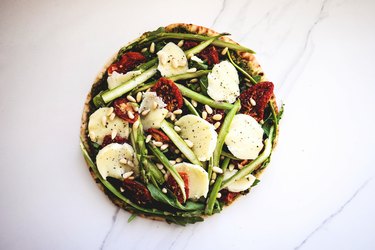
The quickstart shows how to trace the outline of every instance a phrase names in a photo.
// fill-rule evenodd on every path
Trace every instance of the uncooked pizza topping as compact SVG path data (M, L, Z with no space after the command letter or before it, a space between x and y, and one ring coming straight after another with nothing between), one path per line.
M176 223L181 225L202 221L204 216L219 212L239 196L247 193L258 181L260 171L268 164L278 129L279 116L273 98L273 83L264 81L263 73L256 75L258 65L245 53L254 53L249 49L222 38L225 34L209 36L202 34L192 34L183 29L179 30L161 28L156 31L147 33L133 43L121 49L114 62L106 69L107 73L94 86L91 95L95 96L89 106L89 121L84 130L86 134L84 140L85 144L91 144L90 153L83 144L81 146L93 174L116 204L136 214L165 219L168 223Z

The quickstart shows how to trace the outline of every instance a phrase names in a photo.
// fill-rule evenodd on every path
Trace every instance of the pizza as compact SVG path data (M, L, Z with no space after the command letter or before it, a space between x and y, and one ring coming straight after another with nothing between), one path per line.
M247 194L259 181L260 175L270 162L270 158L277 141L282 110L278 109L274 93L274 84L268 80L251 50L231 40L226 33L219 33L201 26L180 23L170 25L144 34L118 51L104 67L95 80L85 102L81 127L81 148L92 176L100 187L115 204L131 213L130 219L139 216L181 225L203 221L205 217L218 213L237 198Z

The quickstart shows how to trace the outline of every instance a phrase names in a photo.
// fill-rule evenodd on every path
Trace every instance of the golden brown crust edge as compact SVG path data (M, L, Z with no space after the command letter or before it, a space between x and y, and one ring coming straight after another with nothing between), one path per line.
M166 31L170 31L176 28L183 28L192 33L204 35L213 36L219 34L219 33L211 29L205 27L192 24L178 23L174 23L176 24L171 24L165 27ZM80 136L83 143L87 150L89 149L88 138L86 132L88 124L90 107L89 108L89 104L92 99L91 90L88 95L87 95L83 110L81 126L80 131ZM243 60L247 61L247 62L252 74L256 74L263 71L259 63L253 54L246 52L241 52L237 54L239 54ZM108 67L115 61L117 55L117 51L108 61L97 75L94 81L92 88L95 87L103 76ZM111 196L107 195L110 200L117 206L124 209L131 213L133 212L129 210L123 206L123 202L118 199ZM93 173L88 163L87 164L91 175L101 190L105 193L105 187L100 181ZM149 219L162 221L166 219L161 217L153 216L142 214L137 213L137 215ZM278 112L277 107L275 95L271 96L271 101L276 108L276 112ZM231 39L227 37L221 37L222 40L228 42L237 43ZM276 146L279 130L276 131L276 136L274 141L273 148ZM264 171L264 168L262 171L258 171L256 177L259 178ZM266 81L266 76L263 74L262 81ZM143 37L143 35L131 42L129 44ZM237 198L241 196L237 196Z

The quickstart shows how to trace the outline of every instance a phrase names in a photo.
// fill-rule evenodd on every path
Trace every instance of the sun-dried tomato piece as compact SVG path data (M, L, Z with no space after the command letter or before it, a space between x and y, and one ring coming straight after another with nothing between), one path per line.
M220 199L219 199L220 201L225 203L227 205L231 204L234 201L236 197L240 195L240 193L234 192L230 192L229 190L225 189L224 189L220 191L221 195Z
M147 130L147 133L149 133L155 141L159 141L164 143L168 143L170 142L170 138L163 132L159 130L154 128L151 128Z
M113 104L115 114L122 119L125 120L130 123L134 123L138 118L139 117L138 113L134 111L134 107L124 98L119 98L115 100ZM133 117L129 117L129 113L133 114Z
M156 92L158 97L162 98L163 102L167 104L166 109L167 109L171 112L182 107L183 103L183 98L181 92L173 81L167 78L160 78L156 84L152 87L152 91Z
M198 52L197 56L207 61L208 65L212 65L216 64L220 62L219 58L219 54L218 51L215 46L211 45L210 45L199 53ZM189 49L198 45L198 42L192 41L185 41L183 45L184 50L185 50Z
M131 200L139 205L148 205L152 204L152 198L150 193L148 189L142 184L136 181L128 179L123 180L123 187L124 191L123 194Z
M175 195L180 203L184 203L182 191L175 180L172 175L169 175L167 181L167 186ZM188 177L187 173L183 172L179 172L179 174L183 180L184 181L186 197L187 199L189 196L189 190L188 183L189 185Z
M220 109L213 109L213 110L212 114L208 114L206 120L210 123L214 125L215 123L220 122L220 126L215 130L220 131L220 129L225 117L225 111ZM216 120L212 118L217 114L220 114L222 116L221 120Z
M209 46L199 53L198 56L206 60L207 60L207 64L210 65L218 64L220 62L219 58L219 54L215 47L213 46Z
M248 89L241 93L239 98L241 102L241 108L240 112L244 114L248 114L257 120L258 122L263 119L264 115L264 110L271 97L273 93L274 86L272 82L261 82L253 85ZM255 102L255 105L252 104L252 98Z
M118 135L116 135L116 137L112 139L111 135L107 135L103 138L103 142L101 146L104 147L107 145L111 144L112 143L117 143L122 144L128 141L127 140L127 139L122 137Z
M141 63L145 62L146 61L146 57L142 54L138 52L127 52L122 55L122 56L120 60L110 65L108 69L108 74L111 75L113 71L115 71L119 73L125 73L131 70L132 70Z

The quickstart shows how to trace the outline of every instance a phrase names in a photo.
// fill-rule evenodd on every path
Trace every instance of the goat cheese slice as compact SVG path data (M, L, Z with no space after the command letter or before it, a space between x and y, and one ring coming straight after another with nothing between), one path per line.
M187 58L183 50L178 46L172 42L170 42L167 44L157 53L159 62L158 65L158 69L163 77L167 77L187 72L188 68L188 63Z
M234 103L236 99L240 94L239 83L239 78L238 73L234 66L230 62L226 61L223 61L218 64L214 65L212 72L208 74L208 82L207 93L210 97L216 101L225 101L230 103Z
M252 117L248 115L244 114L238 114L234 116L228 133L225 139L225 143L232 154L236 157L240 159L255 159L259 154L263 147L263 130L260 124Z
M161 98L156 95L156 92L147 92L143 94L143 100L141 104L140 105L139 112L141 115L141 122L143 126L144 130L146 130L150 128L160 128L160 125L168 113L168 110L164 108L166 105ZM148 110L150 111L145 115L142 115L143 112ZM155 103L157 104L156 108L154 107Z
M180 136L184 139L190 140L193 144L192 150L197 157L201 161L207 161L212 155L216 146L218 136L214 126L205 120L195 115L190 114L181 117L175 124L181 128Z
M228 186L227 189L231 192L239 192L244 191L248 189L252 186L256 179L256 177L250 174L238 180L237 180ZM223 180L226 180L233 176L238 170L234 169L236 170L228 171L228 170L224 172L224 176Z
M89 136L92 141L101 145L105 136L107 135L111 135L113 130L116 130L118 135L124 138L128 138L129 134L129 126L128 122L116 116L113 120L110 120L109 117L110 108L106 107L102 107L104 108L100 108L90 115L89 122L88 126ZM105 122L105 126L103 123L103 118Z
M203 196L204 197L208 196L207 195L209 186L208 173L201 167L200 166L184 162L176 164L174 166L178 172L183 172L187 174L188 178L189 197L187 198L194 199L198 199Z
M139 70L135 70L137 71L130 71L125 74L119 73L115 71L107 78L108 87L109 89L113 89L122 84L141 74L141 71Z
M139 172L137 160L133 148L129 144L125 143L123 144L113 143L106 146L100 150L96 157L96 162L99 172L104 179L108 176L118 179L122 180L125 173L132 171L134 176L137 176ZM121 163L125 161L121 159L126 159L126 163Z

